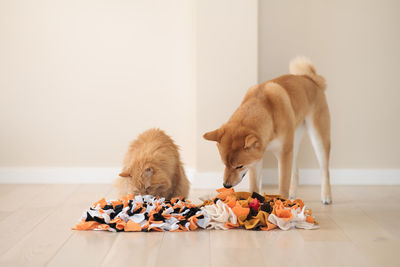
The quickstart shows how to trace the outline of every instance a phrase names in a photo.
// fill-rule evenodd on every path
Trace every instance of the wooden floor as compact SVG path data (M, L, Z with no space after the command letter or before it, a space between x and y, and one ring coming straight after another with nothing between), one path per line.
M0 266L144 266L203 266L247 266L341 266L400 266L400 186L333 186L334 204L327 206L322 205L319 200L320 190L315 186L306 186L299 189L299 195L313 211L321 226L320 230L295 230L283 231L277 230L269 232L236 230L220 231L203 231L180 233L116 233L96 231L81 232L70 230L84 210L101 197L115 197L115 193L110 185L0 185ZM206 194L205 190L194 190L191 195L192 200L201 195ZM276 187L267 187L263 189L268 193L276 193Z

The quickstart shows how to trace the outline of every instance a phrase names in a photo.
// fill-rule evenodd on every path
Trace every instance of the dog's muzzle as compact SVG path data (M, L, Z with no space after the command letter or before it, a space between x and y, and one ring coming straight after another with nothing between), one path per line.
M223 186L228 189L232 187L232 185L229 185L225 183L223 183Z

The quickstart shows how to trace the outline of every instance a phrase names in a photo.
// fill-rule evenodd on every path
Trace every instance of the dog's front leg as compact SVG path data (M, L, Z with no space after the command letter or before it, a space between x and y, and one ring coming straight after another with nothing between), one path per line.
M279 174L279 194L284 198L288 198L289 194L290 183L292 170L293 152L293 143L291 142L292 143L287 143L283 145L281 150L278 156Z
M250 186L250 192L255 192L259 193L261 192L262 182L262 177L261 173L262 169L262 160L263 162L262 158L260 161L251 166L249 170Z

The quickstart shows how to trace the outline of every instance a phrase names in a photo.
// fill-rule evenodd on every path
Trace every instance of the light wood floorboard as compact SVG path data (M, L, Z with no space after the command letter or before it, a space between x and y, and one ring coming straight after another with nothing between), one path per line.
M179 233L117 233L94 231L81 232L70 230L85 209L102 197L115 198L116 193L111 185L0 185L0 228L0 266L171 266L175 267L182 266L281 266L400 266L398 254L400 245L400 186L333 186L334 203L328 206L320 204L320 188L316 186L300 186L298 195L313 211L322 228L315 230L298 230L261 232L240 230L218 231L203 231ZM196 203L201 203L198 197L212 193L212 190L191 190L190 199ZM265 191L270 194L277 193L277 187L264 187Z
M78 187L74 186L76 190L55 207L54 206L50 215L41 223L35 228L27 234L0 258L0 263L13 263L13 266L43 266L74 233L71 228L77 221L77 216L82 213L82 207L92 204L93 199L99 198L110 189L108 185L83 185ZM56 189L53 193L59 193ZM61 186L57 188L64 190Z

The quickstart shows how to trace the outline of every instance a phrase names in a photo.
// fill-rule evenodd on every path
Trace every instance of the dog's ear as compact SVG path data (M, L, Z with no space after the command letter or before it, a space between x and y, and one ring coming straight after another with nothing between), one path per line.
M224 130L221 128L215 130L214 131L208 132L203 135L203 138L210 141L215 141L219 143L223 134L224 134Z
M254 148L256 148L258 145L259 144L258 139L255 135L251 134L250 134L245 137L244 146L245 149Z
M125 171L122 172L118 175L121 177L131 177L130 173L129 173Z

